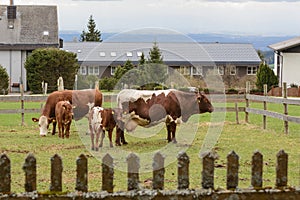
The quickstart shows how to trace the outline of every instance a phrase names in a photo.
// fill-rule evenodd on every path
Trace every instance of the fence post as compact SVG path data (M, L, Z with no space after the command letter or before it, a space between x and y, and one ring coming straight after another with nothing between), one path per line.
M203 160L202 178L202 188L207 189L212 188L213 190L214 186L214 167L215 157L212 152L208 152L207 154L203 156L202 160Z
M128 191L132 190L136 190L139 189L139 175L140 161L138 156L133 153L130 153L127 158L128 172L127 176L128 180L127 185L128 183L127 187Z
M6 154L1 154L0 159L0 193L10 193L11 191L11 164L10 160Z
M24 120L24 89L23 84L20 84L21 99L21 108L22 112L21 113L21 118L22 122L21 120L21 126L24 126L25 125Z
M188 189L189 187L189 159L188 155L184 152L180 152L178 156L178 189Z
M83 154L82 154L77 158L76 163L76 175L77 173L76 180L76 185L75 189L78 191L87 192L88 190L88 164L87 157Z
M287 186L288 176L288 154L283 151L285 150L280 150L276 156L277 157L276 170L276 187L282 187Z
M51 163L51 180L50 191L56 191L61 192L62 190L62 176L63 166L61 157L58 155L56 154L50 159Z
M263 165L263 155L258 151L257 151L253 154L252 159L252 167L251 180L251 184L254 189L258 189L262 187L262 183Z
M249 98L248 100L247 96L250 92L250 83L248 80L246 83L245 101L246 102L245 117L245 122L248 123L249 121L249 113L247 112L247 108L249 108Z
M283 98L286 99L287 97L287 83L285 82L283 82ZM283 103L284 109L284 113L287 117L288 113L288 107L287 103ZM288 120L287 122L285 119L284 124L285 133L288 134Z
M154 155L153 164L153 189L156 190L158 189L163 190L164 188L164 175L165 171L164 164L164 159L165 159L161 153L159 152L158 152Z
M239 104L235 103L235 107L236 117L236 123L239 124L239 114L238 105Z
M30 153L25 160L25 162L23 166L23 169L25 173L25 191L27 192L31 192L36 191L36 178L37 180L36 173L36 159L33 154Z
M227 157L227 189L236 189L238 186L238 177L239 161L239 157L233 150Z
M103 157L102 162L102 190L111 193L113 192L113 183L114 173L113 162L113 158L108 154L107 154Z
M263 129L266 129L266 115L263 115ZM267 95L267 84L264 84L264 97L268 96ZM263 100L264 110L267 110L267 103L268 102L264 101Z
M63 91L64 89L64 85L63 78L60 76L57 81L58 89L58 91Z

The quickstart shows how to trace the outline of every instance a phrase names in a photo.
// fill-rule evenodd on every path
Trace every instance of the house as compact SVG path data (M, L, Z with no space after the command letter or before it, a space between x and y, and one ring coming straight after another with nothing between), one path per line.
M270 47L274 52L274 68L279 79L279 85L282 86L282 83L285 82L289 85L294 84L300 85L300 79L299 74L296 73L299 71L300 63L300 37L296 37L291 39L280 42L275 44L269 45L269 49Z
M57 6L46 6L36 5L32 6L28 5L14 5L12 0L10 5L0 5L0 63L7 71L10 78L10 91L17 91L20 83L23 83L25 91L27 90L26 72L24 65L26 59L32 51L38 48L51 47L59 48L58 31L58 27Z
M205 76L209 70L214 70L219 74L223 76L227 69L232 76L243 77L248 75L251 76L255 76L258 68L261 61L257 53L252 44L228 43L202 43L184 42L166 43L162 42L157 44L162 53L164 64L177 70L184 75L194 77ZM117 66L122 65L129 59L134 65L137 65L143 52L146 59L149 54L149 50L153 48L153 43L148 42L101 42L65 42L63 48L64 50L76 53L80 65L81 65L79 73L83 75L95 75L99 77L108 77L113 75Z

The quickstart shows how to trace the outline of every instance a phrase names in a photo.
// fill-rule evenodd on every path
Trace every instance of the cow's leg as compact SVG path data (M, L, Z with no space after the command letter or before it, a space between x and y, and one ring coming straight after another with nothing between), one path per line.
M99 144L98 146L99 142L99 138L101 130L100 127L96 132L96 136L95 149L97 152L99 149Z
M175 136L176 128L176 124L173 120L173 122L166 123L167 131L167 135L168 133L167 138L168 142L178 143L177 142Z
M122 131L120 127L118 125L116 128L116 139L115 140L116 146L121 146L120 137Z
M120 134L120 138L123 145L127 145L128 144L125 139L124 131L122 130Z
M95 135L93 131L90 129L91 145L91 150L95 150L94 141L94 135Z
M54 123L53 124L52 135L55 135L56 129L56 122L57 124L56 120L52 122Z
M105 136L105 130L102 129L101 132L101 136L99 148L100 147L104 146L103 145L103 140Z
M68 123L66 126L66 138L69 138L70 133L70 129L71 123Z
M61 123L58 123L58 136L61 137L61 136L62 132L61 134L62 130ZM53 133L52 132L52 134L53 134Z
M62 127L61 136L63 140L64 138L65 128L65 124L64 124L60 127Z
M113 129L111 129L108 131L108 135L110 143L110 147L113 147L112 139L112 135Z

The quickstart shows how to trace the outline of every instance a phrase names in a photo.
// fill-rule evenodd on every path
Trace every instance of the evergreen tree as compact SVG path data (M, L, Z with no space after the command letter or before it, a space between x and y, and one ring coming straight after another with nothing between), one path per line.
M46 49L35 49L32 53L27 59L25 63L25 67L27 71L27 77L28 85L30 89L33 93L42 93L42 89L41 84L43 81L48 83L48 92L52 92L57 90L57 79L61 76L64 81L64 85L65 89L73 89L74 84L75 80L75 75L77 74L79 67L76 57L76 53L68 52L54 48L48 48Z
M80 36L80 41L85 42L85 41L89 41L102 42L101 36L101 32L97 29L96 30L96 25L95 20L94 20L92 15L90 15L87 26L88 30L87 32L84 30L83 30L81 35Z
M161 52L156 42L154 42L154 44L151 50L150 50L148 59L147 63L153 63L162 64L163 62L163 58L161 54Z
M139 65L144 65L146 62L145 56L143 52L142 53L142 54L139 61Z
M9 78L8 74L6 70L3 66L0 65L0 94L3 94L3 91L6 95L8 92L9 82Z
M267 64L261 63L259 69L257 73L257 78L256 85L259 90L263 91L263 88L264 84L268 84L267 85L268 90L270 90L272 86L277 86L278 84L278 79L276 75L275 75L273 71Z

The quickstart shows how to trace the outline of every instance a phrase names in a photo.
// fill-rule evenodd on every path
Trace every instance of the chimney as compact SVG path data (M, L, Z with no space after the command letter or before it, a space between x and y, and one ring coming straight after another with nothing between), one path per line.
M14 1L12 0L10 0L10 4L11 5L7 6L7 17L9 20L14 19L16 19L16 6L14 5Z

